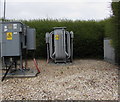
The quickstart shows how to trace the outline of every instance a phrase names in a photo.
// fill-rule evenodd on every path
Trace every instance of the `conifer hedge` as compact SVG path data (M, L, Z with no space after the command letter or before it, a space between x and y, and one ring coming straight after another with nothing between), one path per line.
M111 3L113 14L112 21L111 26L112 24L112 30L111 28L112 32L111 30L112 34L112 37L115 49L116 55L116 60L119 65L120 63L120 1L118 2L112 2L112 5Z
M116 61L119 65L120 63L120 2L113 2L112 1L111 6L113 13L113 15L108 19L104 20L105 24L104 22L105 26L105 37L110 37L108 38L112 39L112 44L115 49Z
M52 20L44 19L42 20L34 20L24 21L24 23L31 27L35 28L36 30L36 45L37 43L36 57L41 58L46 58L46 49L45 36L46 32L51 32L53 27L63 27L63 26L67 27L68 32L69 31L73 31L74 33L74 58L103 58L103 42L105 30L104 29L104 24L103 22L91 21L81 21L63 20Z

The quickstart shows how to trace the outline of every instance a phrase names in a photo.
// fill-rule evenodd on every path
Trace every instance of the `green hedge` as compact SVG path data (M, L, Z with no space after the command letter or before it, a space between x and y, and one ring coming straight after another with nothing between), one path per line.
M66 26L68 31L71 31L71 29L74 33L74 57L77 58L91 58L89 57L96 58L103 58L103 47L104 29L104 24L103 22L89 21L80 21L62 20L51 20L45 19L43 20L36 20L24 21L24 23L31 27L35 28L37 33L36 40L37 38L37 44L36 57L41 58L45 58L46 56L46 51L45 36L46 32L51 32L53 27L59 27Z
M111 43L113 43L113 47L115 48L116 61L119 65L120 63L120 2L112 2L111 7L112 7L113 15L112 17L106 20L105 25L105 34L106 36L111 38L113 42Z
M119 65L120 63L120 1L118 2L112 2L112 6L111 4L113 12L112 26L113 25L114 26L112 30L113 32L112 36L115 48L116 56L116 60L118 63Z

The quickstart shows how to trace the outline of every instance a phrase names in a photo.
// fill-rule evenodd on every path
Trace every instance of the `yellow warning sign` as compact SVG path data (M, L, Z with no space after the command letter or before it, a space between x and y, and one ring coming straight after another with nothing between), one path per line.
M8 40L12 40L12 32L7 32L6 35L6 39Z
M59 35L55 35L55 40L59 40Z

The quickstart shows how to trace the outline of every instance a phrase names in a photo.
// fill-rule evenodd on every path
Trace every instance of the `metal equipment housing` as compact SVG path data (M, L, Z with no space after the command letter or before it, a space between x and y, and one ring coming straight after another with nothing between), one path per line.
M35 42L36 37L35 30L34 28L30 28L21 22L17 22L13 21L11 22L0 22L0 55L2 59L2 69L6 68L6 74L7 74L9 70L17 70L17 66L19 66L19 69L24 70L22 69L26 69L27 65L27 54L29 50L32 51L30 50L34 51L36 48L36 40ZM23 64L23 56L25 60L25 67Z
M66 27L56 27L52 28L54 29L53 31L49 33L47 31L46 36L47 52L47 57L48 63L51 58L55 63L60 62L66 62L64 63L68 62L72 62L73 60L73 41L74 35L72 31L70 32L66 31Z

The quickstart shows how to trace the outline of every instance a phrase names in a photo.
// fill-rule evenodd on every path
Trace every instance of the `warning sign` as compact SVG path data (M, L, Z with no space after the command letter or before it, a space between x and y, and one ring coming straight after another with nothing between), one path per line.
M59 40L59 35L55 35L55 40Z
M6 35L6 39L8 40L12 40L12 32L7 32Z

